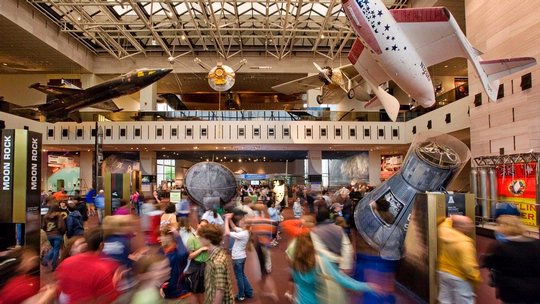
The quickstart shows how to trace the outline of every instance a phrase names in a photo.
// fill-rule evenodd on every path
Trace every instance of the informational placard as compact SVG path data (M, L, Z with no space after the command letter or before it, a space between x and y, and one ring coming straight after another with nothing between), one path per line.
M170 202L172 203L176 203L180 202L182 198L181 191L182 190L171 190L170 193Z
M14 181L13 177L14 167L14 151L15 141L14 139L15 135L14 130L1 130L1 137L0 149L1 177L2 185L0 188L0 223L12 223L12 213L13 207L12 203L13 199L13 193Z

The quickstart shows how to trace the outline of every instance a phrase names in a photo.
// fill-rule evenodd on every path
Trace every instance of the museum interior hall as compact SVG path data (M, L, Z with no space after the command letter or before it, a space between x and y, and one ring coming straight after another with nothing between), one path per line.
M458 297L466 303L540 303L540 250L538 213L540 206L540 66L540 6L536 0L231 0L0 0L0 18L0 303L271 303L458 303ZM82 291L74 262L92 265L83 275L96 280Z

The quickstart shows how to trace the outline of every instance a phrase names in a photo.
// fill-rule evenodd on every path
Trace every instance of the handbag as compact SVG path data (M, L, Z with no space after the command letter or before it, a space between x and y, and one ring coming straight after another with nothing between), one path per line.
M199 262L192 259L188 268L185 272L185 278L191 292L196 293L204 293L205 290L204 283L205 263Z

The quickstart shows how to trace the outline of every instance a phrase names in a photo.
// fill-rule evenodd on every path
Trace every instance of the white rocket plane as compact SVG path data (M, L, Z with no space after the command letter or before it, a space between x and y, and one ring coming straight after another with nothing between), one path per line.
M465 57L472 63L490 100L496 101L500 78L532 66L536 64L536 59L529 57L483 61L480 57L481 53L472 46L449 11L445 7L398 9L389 11L381 0L342 0L342 6L357 36L348 57L351 62L376 95L365 107L382 104L390 118L395 122L399 109L399 101L379 86L391 79L422 107L431 107L436 100L432 81L427 68L432 65L457 57Z

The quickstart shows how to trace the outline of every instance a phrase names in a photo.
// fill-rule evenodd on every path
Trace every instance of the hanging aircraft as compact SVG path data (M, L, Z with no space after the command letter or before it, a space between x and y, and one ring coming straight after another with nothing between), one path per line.
M342 101L347 97L349 99L357 99L365 101L370 100L371 96L368 93L367 86L358 73L351 64L332 69L329 65L322 68L316 63L313 63L319 73L317 74L301 78L271 87L276 91L288 95L300 93L310 89L320 89L322 93L315 98L319 104L328 103L338 103Z
M172 69L138 69L102 83L91 87L87 89L82 89L68 83L63 86L44 85L36 83L29 87L35 89L47 94L47 103L37 106L37 110L43 114L48 122L55 122L68 120L70 119L78 122L82 122L79 110L86 107L91 107L116 112L122 110L110 99L134 93L160 79L172 71ZM27 107L20 107L16 110L22 110L32 108L36 109L36 105Z
M480 52L471 45L448 9L441 7L388 10L381 0L342 0L342 7L357 37L348 56L351 62L376 95L366 106L382 104L390 118L395 122L400 106L398 100L383 89L380 84L392 80L422 107L431 107L435 102L435 94L431 78L427 68L432 65L457 57L467 58L475 69L490 100L496 101L500 78L530 67L536 64L536 59L529 57L482 61Z
M195 58L195 62L203 68L208 70L208 82L211 88L216 91L221 92L230 90L235 83L235 74L241 67L247 63L247 59L242 59L234 68L224 65L219 61L215 67L211 67L204 63L198 58Z

